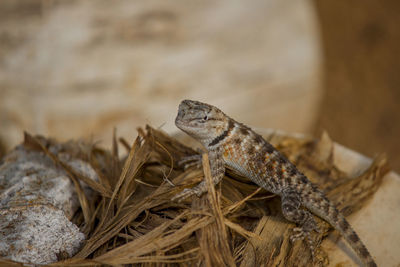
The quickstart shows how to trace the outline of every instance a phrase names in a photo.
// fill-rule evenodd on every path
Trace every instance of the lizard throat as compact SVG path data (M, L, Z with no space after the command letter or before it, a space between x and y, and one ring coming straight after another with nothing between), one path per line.
M208 145L208 147L214 146L218 144L222 141L227 137L231 134L230 133L234 127L235 126L233 121L230 119L228 124L228 128L220 135L213 139Z

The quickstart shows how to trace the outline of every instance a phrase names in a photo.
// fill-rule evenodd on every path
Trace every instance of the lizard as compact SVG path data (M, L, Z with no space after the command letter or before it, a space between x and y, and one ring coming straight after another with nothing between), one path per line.
M247 126L234 120L216 107L202 102L190 100L184 100L179 104L178 113L175 120L175 125L181 130L201 143L207 151L214 185L218 184L224 176L226 165L266 190L280 196L283 216L289 221L299 226L293 229L293 233L290 237L290 241L303 240L309 241L312 254L314 249L310 237L311 231L320 231L312 214L316 215L326 221L342 235L356 253L365 266L372 267L377 266L371 255L357 234L350 225L344 216L316 185L311 182L302 172L272 145ZM173 201L180 201L185 198L195 195L200 196L207 191L206 184L204 180L192 188L187 188L173 197ZM201 154L187 157L188 160L201 159Z

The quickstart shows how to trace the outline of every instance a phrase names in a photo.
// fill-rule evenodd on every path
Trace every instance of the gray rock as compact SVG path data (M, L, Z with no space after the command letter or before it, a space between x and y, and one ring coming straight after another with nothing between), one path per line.
M19 146L4 158L0 170L0 256L16 261L37 264L45 264L57 261L57 254L73 256L77 252L85 238L84 234L80 232L79 228L69 220L80 205L72 182L62 168L58 167L42 152L29 150L22 146ZM83 174L97 180L96 174L89 164L78 159L72 159L66 154L59 157L71 167ZM58 152L52 147L53 152Z

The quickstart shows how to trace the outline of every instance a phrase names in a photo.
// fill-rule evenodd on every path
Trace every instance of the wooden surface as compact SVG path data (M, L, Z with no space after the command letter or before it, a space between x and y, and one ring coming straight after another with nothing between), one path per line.
M390 172L384 177L383 182L373 197L365 207L348 218L350 223L363 239L365 244L375 258L378 266L398 267L400 263L400 226L400 197L399 193L400 187L400 175L394 172ZM356 256L342 239L336 244L337 236L333 234L321 245L329 254L331 258L330 266L352 266L357 266L354 262ZM335 144L335 160L337 165L343 170L350 173L357 173L361 169L365 169L372 160L345 147Z
M324 59L322 67L324 74L322 85L324 93L320 105L316 126L316 130L326 129L336 141L365 155L372 157L379 153L387 153L389 161L395 171L400 172L400 143L398 139L400 132L400 111L399 107L400 91L400 82L398 73L400 68L400 2L395 0L376 1L372 0L339 1L335 0L313 0L320 25L322 55Z

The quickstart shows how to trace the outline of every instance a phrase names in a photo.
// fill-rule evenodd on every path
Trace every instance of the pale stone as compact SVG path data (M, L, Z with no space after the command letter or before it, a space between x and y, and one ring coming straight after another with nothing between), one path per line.
M78 227L69 221L72 216L79 206L77 195L73 184L64 171L53 163L48 156L41 152L27 150L23 146L19 146L4 158L0 170L0 256L17 261L36 264L44 264L57 261L57 254L61 253L72 256L79 250L85 237ZM99 179L89 164L77 159L73 159L66 155L59 153L61 158L68 161L71 168L93 179ZM92 191L84 185L88 198L94 196ZM60 147L54 146L48 149L57 154Z

